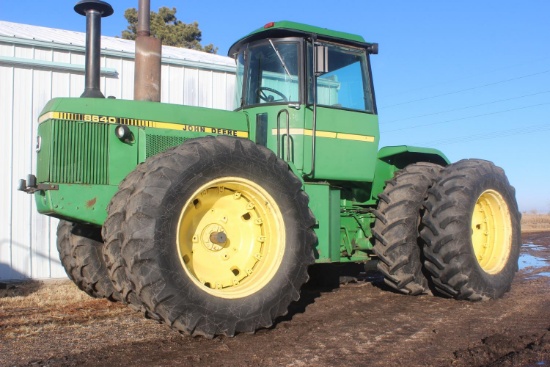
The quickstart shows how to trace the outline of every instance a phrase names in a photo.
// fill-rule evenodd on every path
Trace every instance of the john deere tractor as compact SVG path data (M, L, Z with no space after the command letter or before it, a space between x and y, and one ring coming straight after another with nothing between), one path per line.
M474 301L498 298L509 290L519 262L520 218L514 192L502 169L487 161L472 159L451 163L439 150L410 146L379 147L379 128L370 62L379 47L357 35L286 21L267 23L234 43L228 53L236 62L236 110L227 111L146 101L104 99L98 89L81 98L55 98L46 105L40 116L37 172L21 182L20 189L34 194L39 212L60 219L57 248L68 275L81 289L93 296L122 301L177 330L192 335L229 335L270 327L276 318L286 313L290 302L298 300L310 266L323 263L376 263L388 286L407 295L431 294ZM100 16L110 12L103 1L80 1L102 5Z

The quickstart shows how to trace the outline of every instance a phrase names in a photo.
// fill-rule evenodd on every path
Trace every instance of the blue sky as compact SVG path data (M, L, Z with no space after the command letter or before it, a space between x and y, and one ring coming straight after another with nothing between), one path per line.
M550 212L550 12L550 0L513 0L415 1L349 1L331 2L322 0L288 1L200 1L150 0L154 11L161 6L176 7L178 18L185 22L198 21L203 34L203 44L212 43L219 47L219 53L225 55L232 42L269 21L290 20L363 35L368 41L380 43L380 54L373 57L373 70L382 136L382 145L406 144L435 147L441 150L453 161L465 158L481 158L489 160L504 168L517 191L517 199L522 211ZM0 19L10 21L80 31L85 29L84 19L71 10L77 0L27 1L0 0ZM137 7L137 0L111 0L116 13L103 21L103 35L119 36L126 24L123 14L127 7Z

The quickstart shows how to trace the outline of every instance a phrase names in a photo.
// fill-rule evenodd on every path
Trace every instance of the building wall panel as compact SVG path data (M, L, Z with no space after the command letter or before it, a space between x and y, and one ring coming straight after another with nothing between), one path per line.
M125 99L129 99L129 100L133 99L134 92L133 88L134 82L134 60L122 60L121 70L119 72L119 78L121 78L121 85L120 96L115 96L118 98Z
M167 86L166 91L166 95L161 95L161 100L164 102L176 104L184 104L184 76L185 70L183 67L173 66L169 66L163 71L166 71L166 74L162 74L161 78L165 78L170 82L163 83L161 79L161 84Z
M203 107L213 108L213 74L211 70L201 70L199 77L199 105Z
M184 77L184 105L199 106L198 92L199 84L199 79L198 77L199 73L197 69L186 69Z
M34 48L33 48L29 46L17 45L15 48L14 53L14 57L19 58L33 59L34 55Z
M122 88L122 79L119 73L117 77L102 78L102 90L106 92L106 97L110 96L114 96L120 99ZM122 60L119 58L103 58L104 63L104 67L113 69L120 70L122 65Z
M51 98L70 96L71 94L71 76L69 73L57 72L52 72L51 77Z
M218 109L231 109L232 105L227 105L226 95L227 91L227 74L223 73L212 73L211 91L212 95L212 100L211 107Z
M0 44L0 56L3 56L14 57L15 50L15 46L13 44L1 43Z
M34 47L34 51L33 58L34 60L51 61L52 61L53 57L53 52L51 49L35 48Z
M51 266L49 256L51 244L47 235L49 228L49 220L42 215L36 212L33 198L31 198L31 276L34 278L49 278L51 275ZM35 149L37 138L38 118L42 108L52 97L52 72L45 70L33 70L33 84L32 91L29 95L32 99L32 126L31 135L27 139L25 147L29 152L31 159L31 172L36 172L36 160Z
M13 151L10 181L11 189L11 215L12 219L11 234L12 247L11 260L11 267L17 274L32 275L31 251L32 247L31 238L32 223L31 218L32 203L29 195L23 195L15 189L16 179L25 177L32 169L31 164L32 158L29 146L32 140L32 113L33 103L32 99L33 79L33 71L29 69L14 68L13 91L14 98L13 105L12 136Z
M2 132L0 136L0 168L3 173L0 183L0 278L16 278L17 274L12 270L12 208L12 194L15 184L12 173L13 151L13 111L14 93L13 95L14 68L0 65L0 79L3 85L0 88L0 125ZM3 48L1 52L5 52L7 48Z
M230 110L234 110L237 106L235 105L236 81L235 74L231 74L227 73L226 76L226 86L225 91L226 91L225 95L226 107L225 109ZM219 99L223 99L221 95Z

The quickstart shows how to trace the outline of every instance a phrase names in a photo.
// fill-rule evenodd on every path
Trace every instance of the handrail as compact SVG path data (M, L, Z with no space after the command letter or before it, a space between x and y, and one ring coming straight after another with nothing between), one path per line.
M310 173L304 173L302 177L309 178L313 178L315 171L316 139L317 117L317 75L314 69L313 74L312 86L313 108L312 135L311 163ZM313 49L312 56L313 67L317 66L317 53L315 52L316 38L315 36L311 39L312 49Z
M286 147L287 145L287 156L286 161L290 163L290 117L289 113L287 109L282 109L278 112L277 117L277 156L278 158L282 158L280 154L281 145L280 141L281 119L281 114L284 113L286 114L286 127L287 131L286 136L287 142Z

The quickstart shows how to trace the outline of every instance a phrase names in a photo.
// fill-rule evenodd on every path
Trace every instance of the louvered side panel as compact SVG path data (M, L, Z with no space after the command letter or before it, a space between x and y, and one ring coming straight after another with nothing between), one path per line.
M50 176L51 182L56 183L99 184L108 184L108 125L97 123L86 123L67 121L54 121L52 127L52 145L50 161Z

